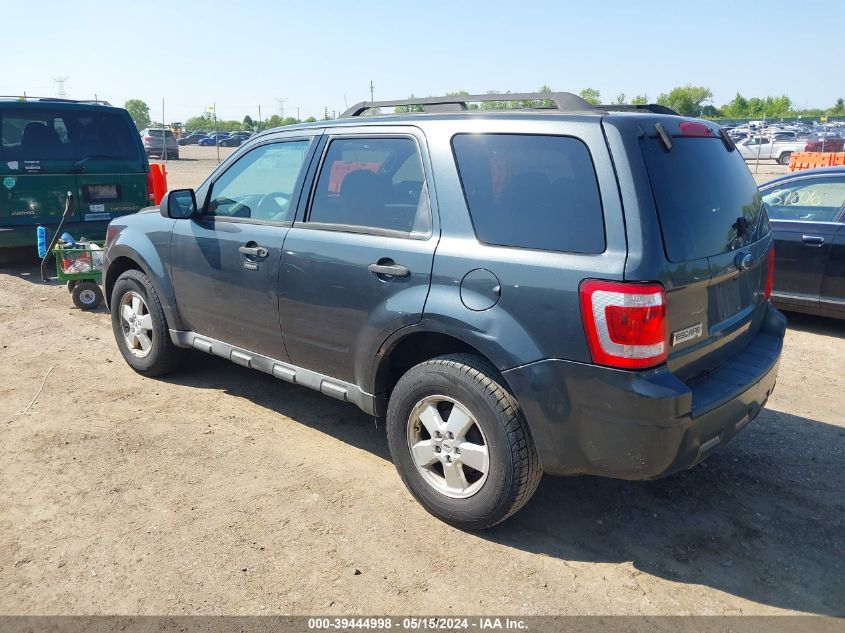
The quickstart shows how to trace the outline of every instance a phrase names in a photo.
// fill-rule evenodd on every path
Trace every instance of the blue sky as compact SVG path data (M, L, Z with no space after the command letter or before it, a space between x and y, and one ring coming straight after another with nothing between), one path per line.
M144 98L158 120L164 97L167 121L184 120L216 101L220 118L256 117L259 103L265 117L280 111L278 99L285 99L285 115L317 116L367 98L369 81L374 81L376 99L443 94L448 91L533 90L543 84L574 93L587 86L600 89L603 100L646 93L651 99L679 84L694 83L712 88L717 106L730 100L738 90L748 97L785 93L800 107L827 107L845 93L845 72L841 63L845 16L844 0L628 1L606 0L600 2L408 0L322 1L111 0L23 1L2 0L4 65L0 74L0 94L55 95L53 77L66 76L69 98L104 98L121 105L127 98Z

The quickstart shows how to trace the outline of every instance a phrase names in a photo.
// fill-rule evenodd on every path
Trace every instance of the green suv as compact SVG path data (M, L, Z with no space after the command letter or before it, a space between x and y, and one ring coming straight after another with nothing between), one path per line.
M152 203L152 184L149 165L139 134L127 111L104 103L42 98L0 98L0 249L36 244L36 227L41 224L49 228L58 224L64 210L68 192L74 194L74 215L65 228L75 237L102 238L111 218L135 212Z

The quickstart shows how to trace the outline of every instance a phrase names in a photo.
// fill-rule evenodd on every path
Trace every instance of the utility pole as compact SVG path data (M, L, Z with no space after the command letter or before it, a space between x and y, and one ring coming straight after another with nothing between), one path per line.
M165 101L162 97L162 137L163 149L163 158L166 163L168 158L167 137L167 126L165 122Z
M372 81L371 79L369 86L370 94L371 98L370 101L373 102L374 100L374 86Z
M55 97L63 99L68 98L65 90L65 83L70 78L66 76L62 76L52 78L52 79L56 85L56 90Z
M258 129L255 131L261 131L262 127L261 105L259 103L258 108Z
M217 156L217 160L218 164L220 163L219 140L217 120L216 107L216 100L213 104L214 123L215 139L215 143Z

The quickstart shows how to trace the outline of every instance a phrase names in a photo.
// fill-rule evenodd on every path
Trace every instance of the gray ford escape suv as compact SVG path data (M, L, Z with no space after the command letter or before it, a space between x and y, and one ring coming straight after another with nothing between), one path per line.
M630 479L656 478L695 465L757 415L774 388L786 321L769 303L773 266L772 237L755 183L729 137L712 123L680 117L662 107L594 107L572 94L549 95L490 95L357 104L342 119L267 131L252 138L213 172L200 189L170 191L159 207L111 221L107 237L104 278L116 341L125 359L139 373L153 377L175 369L186 348L211 353L352 403L386 423L390 453L407 488L431 514L461 528L485 528L505 519L529 500L543 472L556 475L588 474ZM467 110L467 102L539 100L542 110ZM423 114L360 116L371 109L420 104Z

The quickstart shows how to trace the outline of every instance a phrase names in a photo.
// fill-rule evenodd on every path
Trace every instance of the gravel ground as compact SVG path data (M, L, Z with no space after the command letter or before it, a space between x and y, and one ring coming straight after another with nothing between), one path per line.
M133 374L116 350L107 313L75 310L64 286L38 283L34 266L0 269L0 603L0 614L401 614L757 614L845 612L845 376L845 323L791 314L778 385L765 411L732 442L697 468L655 482L624 482L592 478L545 478L533 500L510 521L484 533L463 533L434 520L407 494L389 460L384 432L356 408L215 358L197 355L185 370L158 381ZM190 148L185 160L170 164L171 186L197 185L215 162L212 148Z

